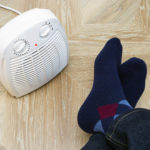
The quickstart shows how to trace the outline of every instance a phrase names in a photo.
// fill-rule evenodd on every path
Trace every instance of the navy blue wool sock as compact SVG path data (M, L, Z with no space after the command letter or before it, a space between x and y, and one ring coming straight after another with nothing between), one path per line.
M124 93L118 72L118 68L121 62L122 52L122 47L119 39L115 38L114 38L110 40L109 40L104 47L97 57L95 61L94 70L94 80L92 89L88 97L84 103L81 107L78 114L78 123L81 128L85 131L89 133L98 132L106 132L111 122L117 117L121 114L128 111L132 109L132 107L126 99Z
M128 60L122 64L120 66L118 70L121 81L124 91L126 98L133 108L134 107L135 107L145 88L145 83L147 71L147 69L146 65L144 61L138 58L135 58L135 57Z

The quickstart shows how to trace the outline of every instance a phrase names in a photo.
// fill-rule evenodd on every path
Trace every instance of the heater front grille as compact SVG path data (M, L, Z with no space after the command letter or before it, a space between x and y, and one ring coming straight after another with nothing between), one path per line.
M10 65L11 83L15 89L17 93L21 93L22 95L34 90L43 85L53 78L62 68L64 55L66 55L67 46L64 39L62 35L59 31L56 31L52 36L49 41L48 41L42 46L38 49L36 49L22 56L20 56L16 58L11 59L9 65Z

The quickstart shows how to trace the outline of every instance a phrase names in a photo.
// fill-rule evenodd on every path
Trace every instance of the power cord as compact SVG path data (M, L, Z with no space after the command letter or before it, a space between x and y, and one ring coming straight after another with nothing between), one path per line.
M21 13L21 12L13 8L0 4L0 7L14 12L20 15Z

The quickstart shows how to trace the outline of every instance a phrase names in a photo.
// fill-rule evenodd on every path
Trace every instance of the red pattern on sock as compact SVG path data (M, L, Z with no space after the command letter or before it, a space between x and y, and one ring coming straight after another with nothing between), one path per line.
M115 115L118 107L118 106L117 102L116 104L110 104L103 106L98 107L98 111L100 116L101 121L102 120L106 118L111 117Z

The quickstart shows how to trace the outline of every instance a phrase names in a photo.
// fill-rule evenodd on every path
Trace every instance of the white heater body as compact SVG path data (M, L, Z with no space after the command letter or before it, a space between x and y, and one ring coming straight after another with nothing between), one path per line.
M35 8L24 13L16 17L10 21L4 26L0 30L0 80L3 85L8 91L12 95L18 97L25 95L31 92L40 87L48 82L64 69L64 68L68 63L69 52L68 48L68 44L67 40L66 35L60 23L54 14L50 10L44 9L39 9Z

